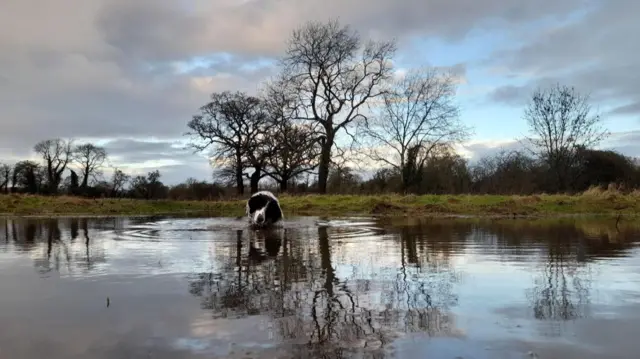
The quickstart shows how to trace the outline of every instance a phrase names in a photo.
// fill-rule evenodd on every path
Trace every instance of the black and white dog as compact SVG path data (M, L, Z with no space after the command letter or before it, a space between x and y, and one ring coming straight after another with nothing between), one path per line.
M246 213L249 219L250 224L254 227L265 228L277 223L278 222L283 219L283 214L277 198L270 191L259 191L252 195L247 202L246 207Z

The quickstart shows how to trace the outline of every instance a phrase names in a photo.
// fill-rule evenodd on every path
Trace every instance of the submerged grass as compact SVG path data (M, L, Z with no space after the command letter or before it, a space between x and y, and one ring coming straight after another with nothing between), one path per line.
M300 196L280 195L281 206L287 215L371 215L392 216L399 215L422 216L463 215L486 216L546 216L578 214L617 214L634 215L640 211L640 191L625 193L614 190L603 190L594 188L577 195L549 195L545 194L524 196L494 195L399 195L395 194L373 195L305 195ZM66 196L11 195L0 195L0 214L9 215L139 215L200 213L215 216L238 216L244 214L245 199L206 201L142 200L126 199L90 199Z

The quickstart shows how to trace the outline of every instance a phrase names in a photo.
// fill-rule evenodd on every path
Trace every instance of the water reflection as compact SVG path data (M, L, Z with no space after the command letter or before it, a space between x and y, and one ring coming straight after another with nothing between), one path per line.
M0 227L5 235L1 237L4 243L0 248L4 252L29 253L33 259L36 269L40 274L45 275L53 271L58 273L71 274L76 271L87 274L93 270L96 263L106 263L105 251L98 247L102 243L92 243L91 238L89 224L92 220L87 218L72 218L63 220L57 219L36 219L28 218L10 220L12 219L0 219Z
M411 264L412 253L417 253L416 237L407 233L400 237L399 267L390 264L377 268L363 263L353 263L349 271L339 270L334 258L337 252L351 258L343 258L340 262L352 262L361 259L374 259L383 253L350 252L346 247L350 245L371 250L373 246L365 246L366 239L349 242L332 242L330 226L318 226L314 237L309 231L277 230L262 232L252 232L246 245L241 230L235 233L235 255L223 254L215 259L222 263L220 271L199 273L190 279L190 293L201 298L203 309L210 310L215 318L241 317L253 315L267 315L274 321L272 325L280 340L293 344L305 344L295 349L303 350L306 355L340 357L353 347L376 351L388 344L401 332L424 332L433 335L450 335L456 331L446 309L458 300L452 291L456 278L449 264L432 264L428 270L422 270L417 259ZM390 249L395 243L387 241L373 244L381 249Z
M242 222L231 219L181 219L157 217L153 218L130 218L0 219L0 277L10 293L0 300L1 319L5 324L14 314L32 318L33 312L54 308L67 299L86 306L99 295L102 309L107 295L114 300L108 309L116 319L100 327L86 321L89 312L98 315L95 308L81 316L72 311L46 314L64 318L65 327L95 333L96 337L113 336L111 341L136 352L151 345L155 350L178 357L232 357L238 353L227 347L244 343L264 357L349 357L357 353L366 357L392 357L401 337L418 334L426 338L459 338L469 342L516 336L520 341L549 335L567 338L566 332L543 323L573 323L613 312L624 294L640 296L640 258L637 247L640 232L633 222L615 227L615 223L573 220L556 221L538 220L399 219L291 220L283 228L264 231L248 231ZM25 324L25 332L40 333L29 338L33 341L60 342L52 351L54 357L68 355L64 345L65 329L53 333L34 330L38 320ZM0 346L12 356L31 357L32 351L14 345L14 336L0 330ZM77 284L62 282L47 287L54 300L26 294L50 280L60 281L71 277ZM83 349L86 355L105 358L115 351L104 344ZM174 328L158 331L157 325L171 315ZM31 261L37 279L20 269L24 261ZM89 292L79 287L99 277L99 285ZM136 334L116 334L123 324ZM193 344L168 348L168 342ZM225 329L237 334L218 337ZM162 345L157 343L158 335L167 336ZM139 298L146 304L133 307ZM189 299L197 299L197 309Z

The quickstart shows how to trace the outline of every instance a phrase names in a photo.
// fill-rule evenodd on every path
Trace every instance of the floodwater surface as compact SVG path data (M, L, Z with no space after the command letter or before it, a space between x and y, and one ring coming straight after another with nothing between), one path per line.
M0 218L0 358L175 358L479 358L637 358L640 346L640 234L632 224L590 220L482 220L458 219L288 218L281 228L267 231L248 230L244 219L224 218L147 217L143 218L98 218L20 219Z

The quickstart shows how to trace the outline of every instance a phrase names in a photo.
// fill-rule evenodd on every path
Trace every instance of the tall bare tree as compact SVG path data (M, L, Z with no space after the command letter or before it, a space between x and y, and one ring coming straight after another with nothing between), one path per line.
M589 149L601 142L609 134L607 130L601 128L601 116L591 114L591 107L589 103L589 96L585 96L576 92L575 88L557 84L545 89L539 88L534 91L530 102L524 113L524 118L528 124L531 136L527 137L529 144L529 149L548 165L551 174L555 179L554 190L564 191L569 188L571 177L571 170L576 164L578 148L584 148Z
M201 114L194 116L188 124L190 131L185 134L192 136L191 146L200 152L209 149L214 160L233 158L237 190L240 195L244 194L243 171L245 167L247 150L250 150L256 139L263 129L266 118L260 98L249 96L241 92L233 92L226 91L221 93L212 93L210 102L200 108Z
M88 185L88 181L90 177L94 177L100 173L100 169L107 157L107 153L105 149L90 143L87 143L76 146L73 152L73 159L80 167L82 178L80 185L81 188L86 188Z
M410 170L407 165L410 159L420 169L434 150L445 145L449 146L468 138L469 130L459 120L459 110L455 102L456 86L456 75L449 70L441 71L436 68L424 68L408 72L405 76L391 82L390 90L381 95L383 103L378 114L366 122L364 134L370 141L366 147L368 155L372 160L386 164L401 174L403 192L408 189L411 181Z
M365 107L375 98L382 94L381 84L390 77L392 67L390 61L396 49L395 41L368 42L364 43L357 32L353 31L347 26L341 26L337 20L332 20L326 23L311 22L293 31L287 50L282 62L284 72L295 87L299 111L298 118L321 124L324 134L318 172L319 192L326 193L329 168L337 134L343 131L348 134L348 126L359 120L366 120Z
M72 141L66 141L57 137L56 139L50 139L39 142L34 147L34 151L42 157L45 163L47 178L47 184L49 193L55 194L62 179L62 174L71 160L72 152Z

